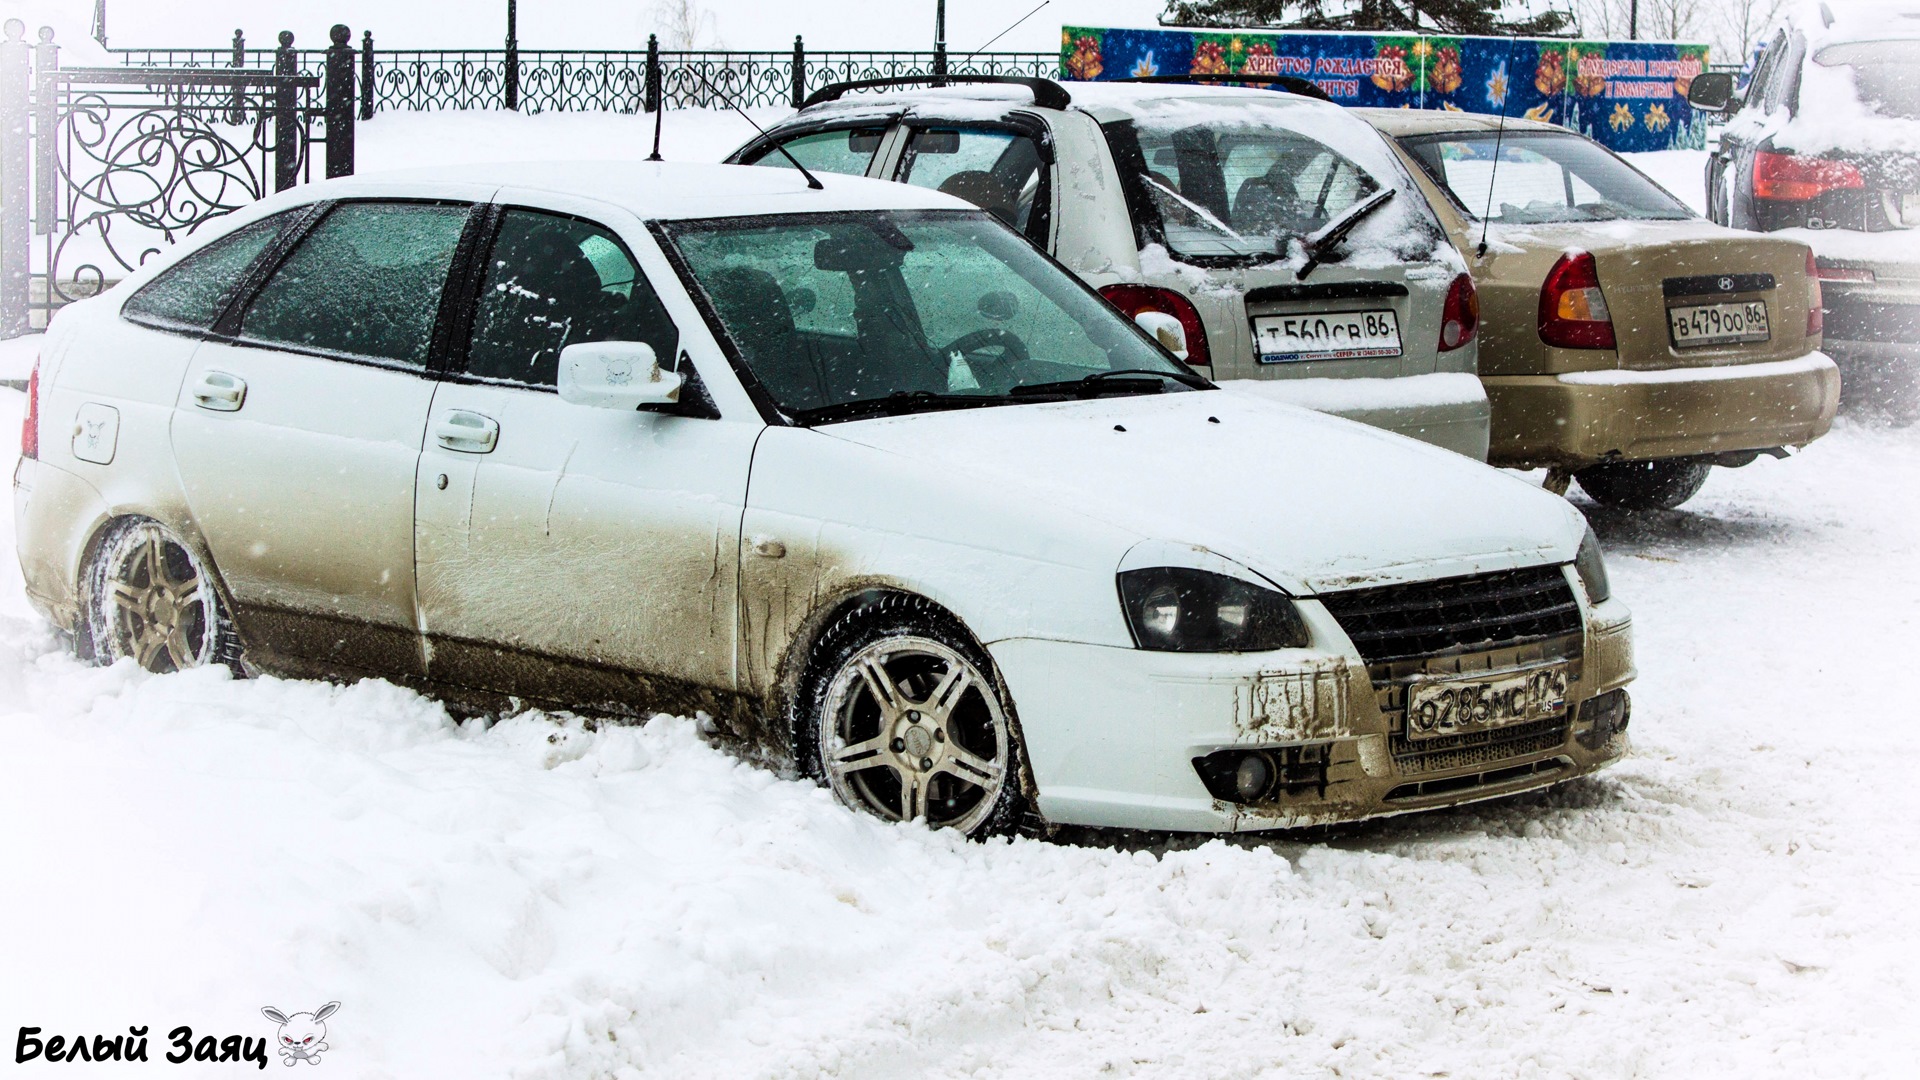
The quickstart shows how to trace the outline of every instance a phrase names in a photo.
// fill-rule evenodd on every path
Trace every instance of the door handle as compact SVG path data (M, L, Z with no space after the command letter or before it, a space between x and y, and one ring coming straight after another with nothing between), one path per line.
M497 444L499 428L496 421L481 414L464 410L453 410L444 416L435 429L435 435L440 447L459 452L481 454L491 452Z
M228 373L209 370L201 373L192 389L193 398L198 406L213 411L238 411L244 403L247 387L245 381L239 377Z

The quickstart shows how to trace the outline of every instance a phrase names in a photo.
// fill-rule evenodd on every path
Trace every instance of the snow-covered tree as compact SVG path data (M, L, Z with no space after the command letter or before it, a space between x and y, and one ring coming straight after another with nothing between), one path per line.
M1423 30L1454 34L1535 36L1561 33L1573 23L1566 11L1514 12L1505 0L1171 0L1159 19L1163 25L1254 27L1348 31L1387 30Z

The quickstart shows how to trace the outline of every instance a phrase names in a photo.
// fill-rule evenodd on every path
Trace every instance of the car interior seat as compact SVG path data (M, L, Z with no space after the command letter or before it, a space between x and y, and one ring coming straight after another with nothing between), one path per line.
M798 333L788 298L771 273L750 267L727 267L712 274L705 287L731 336L748 358L756 377L782 402L804 410L831 402L823 374L804 337Z

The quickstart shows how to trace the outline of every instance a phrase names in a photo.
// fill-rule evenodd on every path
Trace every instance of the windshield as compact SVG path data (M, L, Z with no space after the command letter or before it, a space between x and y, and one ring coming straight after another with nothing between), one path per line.
M1874 110L1886 116L1920 120L1920 41L1903 41L1847 43L1825 47L1816 55L1816 62L1825 67L1846 67L1850 69L1860 100Z
M666 223L665 229L751 374L784 413L805 424L918 411L1120 393L1159 393L1209 385L1167 355L1110 306L996 220L980 212L898 211L798 215Z
M1499 139L1496 132L1464 132L1406 138L1400 140L1435 180L1446 188L1471 218L1510 224L1528 224L1620 220L1683 220L1694 214L1682 203L1602 146L1573 133L1509 132ZM1499 165L1494 169L1495 143L1499 144Z
M1275 259L1292 257L1295 242L1320 231L1385 188L1399 186L1405 175L1370 127L1343 113L1207 100L1176 100L1139 106L1131 123L1108 125L1108 137L1121 164L1135 159L1130 180L1158 219L1168 253L1186 259ZM1395 200L1401 204L1379 221L1379 232L1399 259L1422 258L1438 243L1438 230L1415 208L1416 200Z

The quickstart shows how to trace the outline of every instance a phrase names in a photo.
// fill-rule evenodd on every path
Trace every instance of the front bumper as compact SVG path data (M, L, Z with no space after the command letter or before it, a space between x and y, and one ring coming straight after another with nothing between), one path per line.
M1221 387L1334 415L1400 434L1483 461L1488 454L1490 409L1487 392L1473 374L1443 372L1387 378L1232 379L1219 382Z
M1354 821L1514 794L1595 771L1628 752L1625 732L1595 729L1585 703L1632 680L1631 627L1624 606L1611 602L1592 611L1568 694L1568 708L1556 724L1542 722L1455 750L1409 753L1396 706L1404 703L1404 684L1386 680L1377 686L1357 654L1318 649L1235 655L1177 654L1033 639L1008 639L989 646L1017 709L1041 814L1052 823L1167 831L1240 832ZM1251 806L1213 798L1196 771L1195 760L1222 750L1302 748L1325 761L1325 785ZM1521 657L1488 654L1433 661L1431 671L1501 670ZM1334 625L1319 605L1301 602L1311 624Z
M1491 463L1508 467L1562 466L1576 468L1606 460L1650 460L1807 444L1829 431L1838 405L1841 375L1833 360L1821 352L1791 360L1732 366L1644 371L1618 369L1545 376L1491 376L1483 378L1492 404Z

